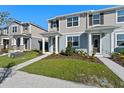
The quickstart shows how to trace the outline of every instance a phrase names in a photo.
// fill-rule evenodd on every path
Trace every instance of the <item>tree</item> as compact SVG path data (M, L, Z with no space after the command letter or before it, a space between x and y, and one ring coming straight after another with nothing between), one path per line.
M13 20L10 16L10 13L8 12L0 12L0 29L5 28L3 27L8 27L9 25ZM10 33L8 34L9 40L9 49L10 47ZM1 39L2 33L0 31L0 46L1 44ZM1 49L1 45L0 47ZM8 29L7 28L7 30L8 30Z

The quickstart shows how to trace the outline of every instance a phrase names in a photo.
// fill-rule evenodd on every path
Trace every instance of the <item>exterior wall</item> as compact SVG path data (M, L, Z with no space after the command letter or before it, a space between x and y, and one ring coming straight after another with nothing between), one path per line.
M81 15L73 15L75 16L79 16L79 25L77 26L71 27L67 27L67 17L61 18L60 21L60 26L59 24L60 28L59 26L60 30L60 32L63 33L71 33L84 32L86 29L86 16L79 14ZM70 15L69 17L71 17Z
M21 25L17 23L13 22L15 23L13 23L9 26L9 30L11 34L12 35L21 34ZM13 26L17 26L17 32L15 32L14 31L14 34L12 30Z
M32 37L34 37L41 38L42 36L40 34L46 31L44 31L44 30L37 27L33 25L31 25L31 31Z
M84 50L86 52L88 52L88 35L89 34L85 33L81 35L80 38L80 48Z
M85 33L81 34L76 34L80 36L80 43L79 41L80 45L79 47L75 47L75 49L80 49L86 51L84 52L88 52L88 34ZM61 51L66 49L67 45L66 41L67 43L67 36L76 36L73 34L66 35L68 34L61 36L59 39L59 52L61 52Z
M66 49L66 35L62 35L64 36L59 37L59 52L61 52L61 51Z
M48 22L48 31L58 31L56 26L56 28L51 28L51 24L52 23Z
M33 37L32 36L31 43L31 48L32 50L37 49L38 49L39 51L40 47L39 41L41 41L41 39Z
M109 56L111 52L111 33L104 33L106 34L102 34L102 47L101 45L102 49L102 54L105 56Z

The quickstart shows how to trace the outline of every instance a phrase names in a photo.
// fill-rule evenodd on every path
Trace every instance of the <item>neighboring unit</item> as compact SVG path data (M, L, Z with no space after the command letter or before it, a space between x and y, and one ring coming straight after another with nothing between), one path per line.
M68 42L72 42L72 46L76 49L83 50L89 54L90 55L91 55L95 52L100 55L106 56L110 56L118 47L124 47L124 6L116 6L118 7L106 8L108 9L94 10L88 11L75 13L66 15L58 16L49 20L48 21L48 32L43 33L41 34L45 37L48 37L49 47L49 52L54 53L58 53L65 49L67 46Z
M9 26L5 28L1 28L0 31L1 29L0 34L0 49L7 49L9 48L15 50L20 50L24 51L28 50L32 50L36 49L41 50L42 48L42 39L41 41L42 36L39 34L47 31L45 30L39 26L32 23L25 23L18 21L13 21Z

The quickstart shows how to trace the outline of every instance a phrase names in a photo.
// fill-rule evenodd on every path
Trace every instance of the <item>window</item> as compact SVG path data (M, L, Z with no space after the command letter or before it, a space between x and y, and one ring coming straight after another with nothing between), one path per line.
M100 14L94 14L93 17L93 25L101 24L100 23Z
M79 18L78 20L78 17L70 17L68 18L67 19L67 27L78 26L79 23L78 22Z
M23 30L28 30L28 26L23 26Z
M80 42L79 37L80 36L71 36L67 37L67 45L70 41L72 43L72 47L78 47L79 45L79 40Z
M124 10L119 10L121 11L117 11L117 22L124 22Z
M16 32L17 32L17 26L14 26L12 29L13 33Z
M117 34L117 46L124 46L124 34Z
M51 28L56 28L57 26L57 21L52 21L51 24Z

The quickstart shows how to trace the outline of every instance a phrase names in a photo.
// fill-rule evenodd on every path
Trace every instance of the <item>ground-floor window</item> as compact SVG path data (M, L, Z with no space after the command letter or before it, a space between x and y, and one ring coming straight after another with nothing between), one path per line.
M78 36L68 36L67 39L67 46L70 41L72 43L72 47L79 47L80 37Z
M124 46L124 34L117 34L117 46Z

